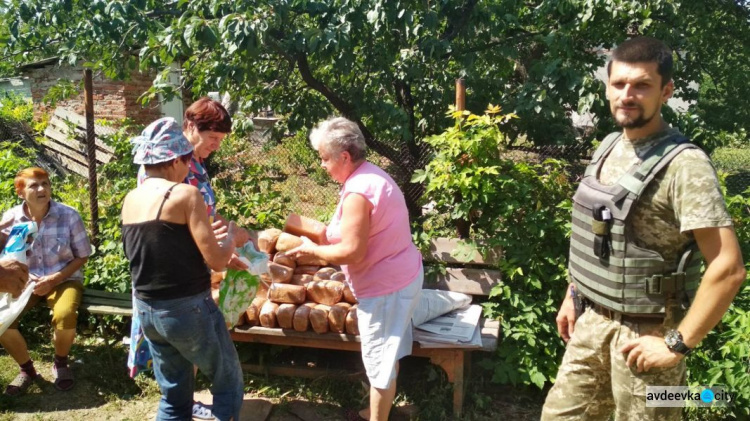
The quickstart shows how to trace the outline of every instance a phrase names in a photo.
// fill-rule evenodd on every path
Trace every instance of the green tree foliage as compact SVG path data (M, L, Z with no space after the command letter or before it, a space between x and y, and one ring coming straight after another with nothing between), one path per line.
M607 0L441 0L257 0L237 1L215 0L9 0L0 35L0 50L17 64L38 57L58 56L70 64L81 60L113 77L125 77L136 68L157 70L152 97L158 92L173 94L177 91L165 83L169 64L181 65L184 85L198 95L213 90L229 91L246 112L269 106L287 117L290 129L305 127L334 112L359 122L370 147L410 172L423 156L417 140L436 133L448 123L442 112L452 101L454 78L464 77L469 87L469 109L479 109L489 102L498 103L522 117L506 130L512 139L520 135L539 143L572 143L577 136L571 125L571 112L592 111L601 116L608 115L603 86L592 74L605 62L601 52L636 34L649 34L665 40L678 51L677 87L681 97L697 100L693 110L711 130L732 130L750 125L750 85L744 77L750 61L750 4L744 0L661 0L639 1ZM612 128L607 118L597 135Z
M439 135L429 137L425 140L438 151L423 171L416 172L413 180L426 183L426 198L435 206L424 225L426 236L441 236L457 222L469 221L468 245L485 253L492 249L501 248L503 257L499 264L503 279L491 290L489 302L484 304L485 315L502 320L502 338L494 361L485 363L485 367L491 370L493 380L500 383L533 384L541 388L555 376L563 348L554 321L561 295L567 286L566 266L572 185L560 162L550 160L537 164L529 164L525 158L519 160L506 150L507 137L503 131L515 115L499 115L499 108L491 106L483 117L463 112L451 113L456 119L455 125Z
M719 325L711 331L698 347L695 354L688 359L688 380L691 385L723 385L727 390L737 394L736 401L728 408L707 414L705 409L698 408L688 412L692 420L723 419L749 419L750 410L750 282L746 282L743 286ZM732 215L735 229L748 273L748 280L750 280L750 189L743 194L729 195L725 189L728 212Z

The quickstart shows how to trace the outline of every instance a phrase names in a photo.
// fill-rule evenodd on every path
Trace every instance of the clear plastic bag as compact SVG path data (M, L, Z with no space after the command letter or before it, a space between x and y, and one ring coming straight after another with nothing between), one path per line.
M267 254L256 250L252 242L247 242L243 247L235 249L241 260L248 266L248 270L238 270L228 269L225 277L220 286L218 306L224 316L227 330L235 326L254 298L261 281L260 275L268 272L268 262L269 258Z

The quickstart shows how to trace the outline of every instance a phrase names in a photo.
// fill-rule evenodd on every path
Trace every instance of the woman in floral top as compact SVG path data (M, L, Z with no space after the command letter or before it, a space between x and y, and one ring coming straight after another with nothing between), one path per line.
M182 129L184 135L193 146L193 156L189 163L189 170L184 182L197 187L205 202L210 222L217 228L222 225L229 226L230 221L216 212L216 197L204 162L214 151L218 150L223 140L232 129L232 120L227 110L218 102L207 97L202 97L188 107L184 114ZM134 320L131 331L131 351L129 357L129 364L131 377L135 376L139 369L149 367L150 353L146 350L142 340L142 335L138 321ZM211 410L197 401L193 408L193 417L200 419L212 419ZM257 237L256 233L237 227L237 235L242 239L241 244L249 240L254 242ZM240 270L247 268L234 253L227 267ZM140 167L137 180L139 185L147 178L143 167Z

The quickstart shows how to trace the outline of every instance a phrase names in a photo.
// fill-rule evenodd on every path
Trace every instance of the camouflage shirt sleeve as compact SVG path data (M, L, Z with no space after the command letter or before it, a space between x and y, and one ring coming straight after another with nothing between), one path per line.
M680 232L685 233L694 229L731 226L733 221L726 208L725 202L719 185L718 178L709 158L701 149L689 149L679 154L668 166L665 177L669 182L671 199L676 219L680 225Z

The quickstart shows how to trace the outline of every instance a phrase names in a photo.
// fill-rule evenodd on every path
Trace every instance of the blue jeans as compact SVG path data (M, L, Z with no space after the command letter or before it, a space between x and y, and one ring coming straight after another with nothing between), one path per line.
M213 396L213 414L218 421L238 420L243 398L244 386L241 368L235 347L225 326L224 318L211 297L209 291L190 297L167 300L146 300L135 299L136 309L141 320L143 330L152 352L154 373L162 394L156 420L191 420L194 388L194 365L211 380L211 392Z

